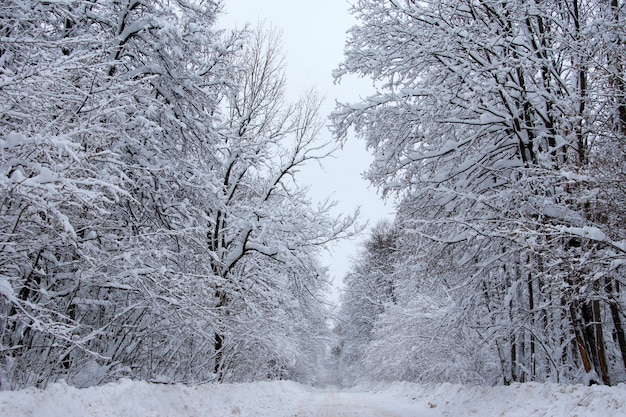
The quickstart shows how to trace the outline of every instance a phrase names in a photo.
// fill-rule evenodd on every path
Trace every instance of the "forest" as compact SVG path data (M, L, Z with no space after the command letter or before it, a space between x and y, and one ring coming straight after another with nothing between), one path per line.
M625 287L626 127L626 14L624 1L538 1L528 0L382 1L355 1L352 11L360 23L349 33L344 62L334 75L358 74L373 79L378 92L360 102L339 106L332 116L336 138L345 140L348 129L354 128L376 158L365 176L385 194L397 197L396 219L373 230L347 279L341 315L342 361L356 373L374 378L488 384L536 381L613 384L626 381Z
M285 60L278 31L263 25L225 31L216 24L227 0L5 0L0 7L0 391L45 386L61 380L80 388L127 378L163 383L241 382L285 378L311 384L390 380L495 385L529 381L615 385L626 380L626 226L626 5L621 0L352 0L349 7L357 22L346 35L344 59L332 75L338 81L350 75L370 79L376 92L356 103L339 103L330 117L320 112L322 97L312 89L293 102L286 98ZM345 280L340 306L334 311L323 301L330 279L320 254L334 243L362 233L358 212L335 216L332 201L313 203L297 176L302 167L330 157L353 134L375 157L364 177L396 204L394 219L372 227Z
M110 0L51 1L8 0L0 7L0 197L0 382L3 390L45 385L61 379L77 386L93 385L125 377L161 382L241 381L270 378L307 380L327 346L326 310L320 301L327 285L326 271L317 258L324 245L358 232L354 216L332 217L331 204L312 205L294 177L303 164L326 157L337 145L319 134L324 123L318 111L320 99L313 90L291 104L284 99L284 64L278 37L271 29L219 30L214 25L223 5L212 1Z

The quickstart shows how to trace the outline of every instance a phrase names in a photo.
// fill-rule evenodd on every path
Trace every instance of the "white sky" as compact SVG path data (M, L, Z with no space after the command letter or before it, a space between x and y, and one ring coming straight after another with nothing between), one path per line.
M342 61L347 29L356 23L348 11L347 0L224 0L226 15L221 18L220 25L225 28L242 27L247 23L255 25L261 20L282 30L287 65L288 95L294 102L303 90L313 87L327 99L322 110L324 118L334 109L335 101L347 102L358 101L359 95L366 96L371 84L367 80L343 79L340 85L333 84L332 71ZM350 137L342 150L337 152L336 157L323 162L323 170L316 166L302 172L301 180L311 184L311 196L316 202L328 197L337 201L336 214L353 212L356 207L361 207L362 219L372 226L381 218L391 218L391 204L385 206L376 193L362 177L372 158L366 151L364 143ZM335 245L323 260L329 267L335 286L331 299L336 300L337 289L349 268L351 258L357 254L359 239ZM329 131L325 130L321 134L330 136Z

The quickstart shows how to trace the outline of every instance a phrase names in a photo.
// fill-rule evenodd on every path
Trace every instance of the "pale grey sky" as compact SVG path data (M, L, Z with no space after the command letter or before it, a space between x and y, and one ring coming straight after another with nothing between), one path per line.
M371 84L367 80L345 79L338 85L333 84L332 72L342 60L347 29L356 23L348 11L348 2L344 0L225 0L226 12L219 25L225 28L242 27L247 23L254 25L261 21L274 26L282 31L284 47L287 63L288 95L294 101L303 90L313 87L327 99L322 110L324 118L334 109L335 101L358 101L359 95L366 96ZM336 213L350 213L360 205L363 221L367 220L372 225L382 218L391 218L391 204L385 206L376 193L361 176L373 158L365 151L364 143L352 137L336 155L323 163L323 171L316 166L302 172L301 180L310 183L312 198L318 201L328 197L337 201ZM359 239L335 245L322 261L330 267L330 273L337 288L350 265L350 259L357 254ZM336 299L336 288L330 299ZM327 129L321 134L330 135Z

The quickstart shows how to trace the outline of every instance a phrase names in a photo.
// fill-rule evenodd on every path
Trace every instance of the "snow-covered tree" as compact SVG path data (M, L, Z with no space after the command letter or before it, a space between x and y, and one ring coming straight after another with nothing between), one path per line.
M260 27L252 32L237 61L238 75L234 82L236 86L225 99L223 105L228 113L226 122L220 127L220 142L217 153L218 166L216 173L220 183L216 208L210 211L209 248L214 255L210 261L215 275L223 281L216 291L216 307L228 312L228 317L243 307L267 320L267 325L259 326L258 317L247 332L239 332L246 340L237 340L238 336L225 336L229 323L224 321L224 330L215 333L215 347L217 354L216 373L227 378L228 369L239 364L241 360L224 360L232 344L254 344L255 351L240 351L262 371L261 362L270 363L272 368L287 369L296 359L294 352L289 353L289 347L297 351L298 344L297 331L306 315L298 318L296 305L311 296L319 296L320 284L325 281L325 272L318 265L317 254L324 245L351 234L354 217L336 219L330 216L331 205L312 206L304 190L295 181L296 174L302 165L328 156L335 149L331 141L320 139L319 132L323 125L319 117L320 98L313 92L306 92L298 102L288 104L284 97L286 85L283 60L277 32ZM242 306L236 303L242 294L247 300ZM275 317L288 314L276 323ZM251 292L248 287L259 288Z
M353 126L376 156L367 176L386 193L398 193L401 200L397 220L427 257L416 256L416 260L437 266L427 271L451 295L456 305L455 322L498 353L501 382L533 380L576 380L584 373L608 383L624 377L624 297L619 288L623 281L624 227L617 220L622 210L612 203L624 196L618 184L623 174L624 144L623 118L624 2L579 1L392 1L383 3L365 0L354 3L353 12L361 23L350 31L345 61L335 75L352 73L372 77L379 92L357 104L340 105L333 117L336 135L342 139Z
M341 324L339 357L351 378L362 379L391 380L474 382L486 383L484 375L493 369L494 361L485 358L489 352L475 344L470 329L459 327L450 319L455 310L453 300L439 281L449 279L446 272L454 261L442 256L433 256L431 240L422 239L421 244L411 231L402 229L402 223L397 221L392 224L385 222L376 226L355 263L351 272L346 275L339 320Z
M339 319L341 347L341 359L342 363L353 377L359 378L365 375L361 367L366 355L365 351L374 339L373 333L376 321L386 310L396 302L397 295L396 290L397 278L395 274L396 264L394 260L398 250L396 246L398 235L397 231L387 222L381 222L373 228L350 272L344 278L344 288L341 298L341 309L339 313ZM385 343L385 339L380 342Z
M224 82L227 44L223 44L211 26L219 7L217 3L137 1L10 2L2 5L2 113L4 200L2 216L5 258L2 275L3 291L3 386L43 385L61 375L78 384L91 383L120 374L152 378L162 374L193 380L206 372L183 363L180 368L154 358L190 356L204 345L187 343L207 325L188 326L186 316L212 318L200 298L202 287L193 282L199 278L213 280L204 265L204 205L211 201L206 156L212 153L213 118Z
M0 7L0 237L0 383L3 389L46 384L61 377L76 385L89 385L122 376L170 382L283 377L300 369L308 347L297 341L301 333L313 334L323 312L310 300L323 289L326 276L316 257L325 243L349 234L354 218L332 219L328 206L313 209L293 178L302 162L327 156L332 147L319 141L318 99L313 92L291 106L283 98L284 81L276 43L262 41L262 34L218 32L213 25L222 5L212 1L109 0L50 2L9 0Z

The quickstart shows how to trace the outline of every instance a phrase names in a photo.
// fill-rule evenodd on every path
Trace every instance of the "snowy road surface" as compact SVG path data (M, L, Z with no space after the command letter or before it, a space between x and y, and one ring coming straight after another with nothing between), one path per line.
M334 390L324 390L311 393L310 397L301 404L299 409L294 413L293 417L415 417L420 417L441 416L433 410L425 410L423 405L419 404L403 404L386 397L369 393L349 392Z
M448 384L383 383L349 390L320 389L287 381L263 382L239 384L207 384L194 386L145 383L140 381L122 380L97 387L78 389L63 383L52 384L45 391L32 388L13 392L0 390L0 417L317 417L584 417L626 417L626 383L614 387L526 383L495 387L476 387Z

